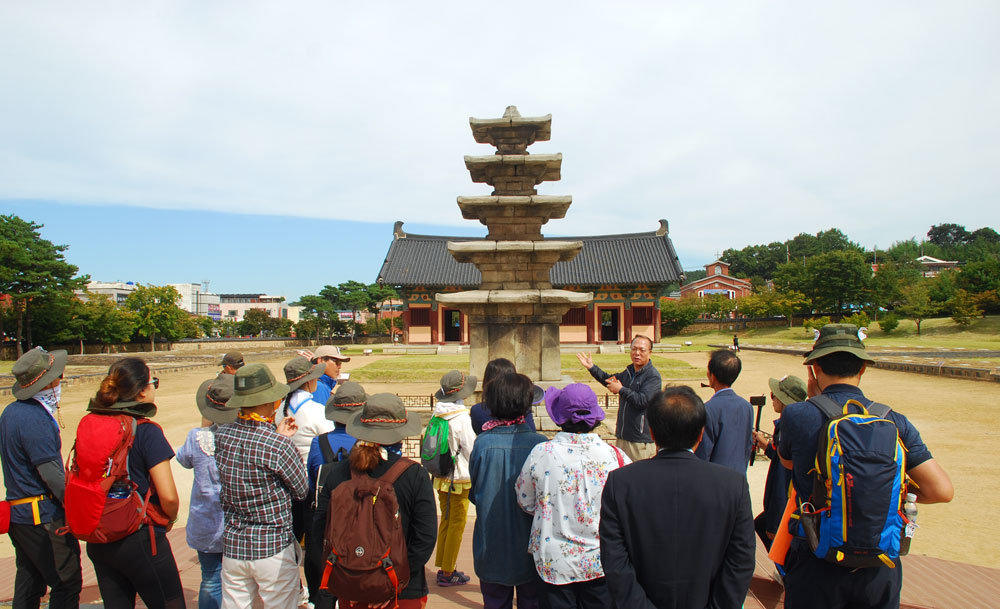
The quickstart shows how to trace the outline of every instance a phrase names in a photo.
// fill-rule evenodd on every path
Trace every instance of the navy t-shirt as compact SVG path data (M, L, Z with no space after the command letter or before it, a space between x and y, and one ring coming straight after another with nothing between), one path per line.
M778 443L778 451L781 458L793 460L792 478L794 486L799 497L806 498L812 494L814 476L808 472L814 468L819 436L824 425L825 417L817 407L807 402L801 402L786 406L781 416L781 431ZM900 438L906 449L906 466L908 471L932 458L930 451L923 442L917 429L910 423L906 417L892 409L886 418L893 421L897 426ZM858 387L844 384L836 384L827 387L822 393L842 405L853 398L867 407L871 402Z
M50 491L36 471L37 465L53 460L62 466L61 441L58 425L46 408L33 399L16 401L7 406L0 417L0 457L6 489L6 498L10 500L40 495L49 495ZM48 499L38 502L40 521L46 523L63 516L62 506L56 501ZM20 524L34 524L31 504L11 506L11 521Z
M129 475L131 479L137 486L137 492L144 497L146 492L150 485L149 469L174 457L175 453L165 437L161 428L154 424L139 424L136 429L136 436L132 447L129 452ZM160 504L155 488L150 496L153 503Z

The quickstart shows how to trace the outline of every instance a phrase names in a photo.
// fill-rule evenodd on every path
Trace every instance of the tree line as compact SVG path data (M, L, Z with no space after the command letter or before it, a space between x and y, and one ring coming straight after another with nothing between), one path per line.
M987 226L971 232L958 224L941 224L930 227L927 240L918 244L915 239L894 242L887 250L867 251L835 227L812 235L804 233L786 241L725 250L719 259L729 264L731 275L750 280L754 293L732 301L720 295L676 301L664 299L661 308L665 331L676 332L703 315L721 321L735 315L752 319L777 316L815 315L854 316L862 326L877 321L883 331L892 332L901 317L914 320L919 334L921 321L930 317L949 315L957 324L966 325L983 314L1000 312L1000 234ZM925 276L923 266L916 259L922 255L961 263L955 268L941 271L935 276Z
M0 215L0 339L15 341L18 357L34 345L78 343L82 354L85 343L106 345L142 340L148 340L153 351L158 337L172 342L179 339L218 336L286 336L326 337L389 332L392 323L379 314L383 301L398 297L394 289L350 280L337 286L325 286L320 295L303 297L299 303L304 307L302 318L296 325L287 319L273 318L265 309L249 309L240 321L223 319L219 321L189 313L178 306L181 296L174 287L138 284L120 307L108 295L88 293L85 287L91 279L65 260L66 245L56 245L41 236L43 226L14 215ZM354 320L360 311L372 311L376 317L363 325L339 319L337 311L352 310Z

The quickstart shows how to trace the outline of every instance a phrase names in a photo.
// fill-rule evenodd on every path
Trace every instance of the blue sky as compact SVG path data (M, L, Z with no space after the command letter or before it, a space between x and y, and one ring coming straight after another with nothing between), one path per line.
M168 283L198 283L208 278L212 293L256 292L284 295L290 302L302 295L318 293L326 284L336 284L352 279L369 283L374 282L392 239L393 222L363 222L264 215L231 214L211 211L165 210L126 206L87 206L39 202L0 202L0 213L14 214L42 225L41 235L54 243L68 245L65 258L96 281L131 281L160 285ZM486 231L469 222L469 227L406 224L404 230L415 233L484 237Z
M1000 227L1000 35L1000 4L993 0L806 3L789 0L762 2L507 2L503 7L456 1L362 3L162 0L92 3L0 3L0 208L46 224L46 238L70 245L69 259L95 278L161 283L212 279L212 290L278 292L292 298L347 279L373 280L390 241L393 221L402 219L410 232L482 235L479 224L461 219L454 197L489 193L488 187L471 183L462 156L493 153L472 139L467 117L498 117L512 104L525 116L552 115L552 140L532 146L531 153L563 153L562 181L539 186L539 193L574 196L568 215L542 229L551 236L651 231L666 217L684 268L697 268L725 249L837 227L868 248L924 235L933 223Z

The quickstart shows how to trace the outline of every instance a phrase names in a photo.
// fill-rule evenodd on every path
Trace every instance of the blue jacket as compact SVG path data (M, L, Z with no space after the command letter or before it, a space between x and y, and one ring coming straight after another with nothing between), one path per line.
M749 402L736 394L730 387L718 391L705 403L706 415L706 423L702 441L695 451L696 455L703 460L728 467L745 475L752 449L753 409Z
M522 467L533 447L546 441L546 437L529 429L526 423L514 426L501 426L485 431L476 438L470 460L471 487L469 498L476 506L477 516L474 528L473 549L475 571L481 580L511 586L526 584L537 579L534 562L528 551L528 541L533 517L519 508L514 485Z
M338 382L334 379L323 373L317 380L317 387L313 394L313 401L325 406L330 397L333 393L334 388Z

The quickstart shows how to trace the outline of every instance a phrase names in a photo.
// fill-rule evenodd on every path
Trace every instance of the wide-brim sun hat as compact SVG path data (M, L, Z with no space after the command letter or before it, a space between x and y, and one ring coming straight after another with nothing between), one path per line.
M780 379L770 378L768 382L772 394L786 406L792 404L808 400L807 386L806 382L797 376L787 375Z
M247 408L275 402L285 397L288 392L288 387L283 383L278 382L268 367L260 363L246 365L239 369L234 376L234 396L229 400L228 405L239 408Z
M367 401L368 397L364 389L359 383L351 381L345 381L337 384L336 392L328 400L325 406L326 419L346 425L355 414L361 411Z
M224 355L219 365L226 366L230 366L237 369L243 366L245 363L244 357L240 351L230 351Z
M12 388L12 393L16 399L21 400L30 398L62 375L64 371L69 353L65 350L46 351L39 346L23 354L15 363L11 371L16 380Z
M196 403L203 417L216 424L221 425L229 424L235 421L239 408L228 404L233 394L234 386L234 376L230 374L223 374L218 377L204 381L199 387L196 393Z
M301 356L297 356L285 364L283 369L289 391L294 391L298 389L306 383L312 380L317 379L325 373L325 365L318 363L313 365L308 358Z
M545 407L549 416L556 425L562 425L568 422L584 422L592 427L606 418L605 412L598 404L596 393L585 383L572 383L561 389L553 386L548 388L545 393Z
M439 402L453 402L464 399L472 395L475 391L476 385L478 381L476 377L465 374L458 370L452 370L445 374L441 379L440 383L441 387L434 395L434 399Z
M418 435L422 430L421 420L417 417L409 416L400 398L391 393L380 393L369 396L365 406L348 421L346 430L348 434L357 439L382 445L393 445L408 437Z
M817 359L836 352L846 352L866 361L872 361L876 359L867 353L859 333L859 328L852 324L827 324L821 328L819 335L813 346L812 350L805 354L804 364L808 365Z
M545 391L541 387L537 385L533 385L532 394L532 398L531 402L533 406L541 402L545 399Z

